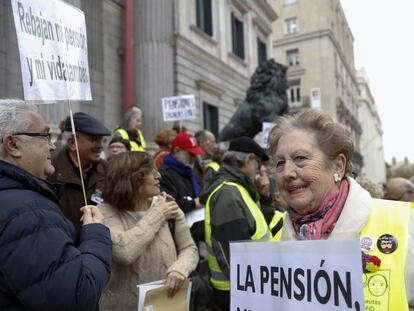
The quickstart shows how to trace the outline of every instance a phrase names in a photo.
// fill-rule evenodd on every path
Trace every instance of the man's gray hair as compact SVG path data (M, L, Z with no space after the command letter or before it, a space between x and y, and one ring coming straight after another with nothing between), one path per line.
M221 159L221 163L224 164L228 165L235 168L239 168L243 167L246 161L246 159L252 154L236 151L226 151L222 157Z
M18 99L0 99L0 136L2 140L4 134L12 133L23 132L27 131L32 123L31 119L27 117L27 112L38 112L38 108L34 104ZM0 158L4 158L4 152L3 145L1 142L0 147Z

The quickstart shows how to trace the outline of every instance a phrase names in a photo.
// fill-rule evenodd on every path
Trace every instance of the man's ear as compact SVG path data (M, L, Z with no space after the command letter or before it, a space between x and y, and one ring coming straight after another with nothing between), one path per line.
M335 159L333 162L335 172L339 174L341 178L345 176L346 172L346 163L347 163L345 155L342 153L340 153Z
M74 135L72 135L67 138L67 145L70 151L74 152L75 150L76 152L76 147L75 140L73 136Z
M5 134L3 137L3 145L5 156L8 155L14 158L19 158L23 155L21 155L20 146L20 142L17 141L13 135L9 134Z

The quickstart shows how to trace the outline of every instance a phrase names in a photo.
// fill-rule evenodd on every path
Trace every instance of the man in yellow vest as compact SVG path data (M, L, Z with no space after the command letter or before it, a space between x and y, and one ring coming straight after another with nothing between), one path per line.
M144 137L140 129L142 125L142 111L138 107L134 107L125 113L123 120L122 125L114 131L114 137L119 137L129 141L131 146L131 151L145 151L147 145Z
M271 204L272 199L269 194L269 178L256 178L262 161L267 161L269 158L265 151L253 140L247 137L241 137L231 141L228 151L223 155L220 168L212 182L206 188L206 211L205 226L209 268L211 276L210 280L213 287L217 305L224 310L228 310L230 305L229 261L229 242L237 240L270 240L270 231L260 207L261 203ZM257 179L258 184L254 183Z

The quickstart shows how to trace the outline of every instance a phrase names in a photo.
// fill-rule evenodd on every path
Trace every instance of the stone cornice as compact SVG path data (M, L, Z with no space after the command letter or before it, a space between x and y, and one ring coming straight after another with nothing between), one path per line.
M247 13L250 9L251 8L249 4L248 4L246 0L231 0L231 2L234 6L237 9L243 14Z
M297 66L292 66L288 67L287 73L287 77L290 78L294 78L302 76L306 73L306 69L303 67L299 65Z
M217 45L218 44L216 40L212 37L210 36L200 29L195 25L191 25L190 28L193 32L194 32L199 36L200 36L205 40L206 40L213 45Z
M264 19L259 16L257 16L252 19L253 24L254 24L267 36L271 34L272 33L272 29L269 25Z
M217 84L211 81L201 79L196 81L196 85L201 89L205 90L216 95L220 98L222 97L222 96L225 92L225 90L223 89Z
M254 2L262 11L271 22L272 22L276 21L278 17L277 13L268 2L267 0L255 0Z

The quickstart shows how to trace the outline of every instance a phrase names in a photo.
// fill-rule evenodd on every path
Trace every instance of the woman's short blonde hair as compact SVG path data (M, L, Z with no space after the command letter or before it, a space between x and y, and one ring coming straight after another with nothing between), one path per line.
M274 155L277 149L280 138L284 135L293 130L298 129L314 135L318 144L319 149L323 152L328 161L333 161L336 157L342 153L346 159L346 173L351 174L352 172L352 156L354 149L354 144L348 130L342 125L336 122L326 113L322 111L314 109L304 109L294 114L281 116L276 120L276 124L271 130L269 134L269 149L270 155Z

